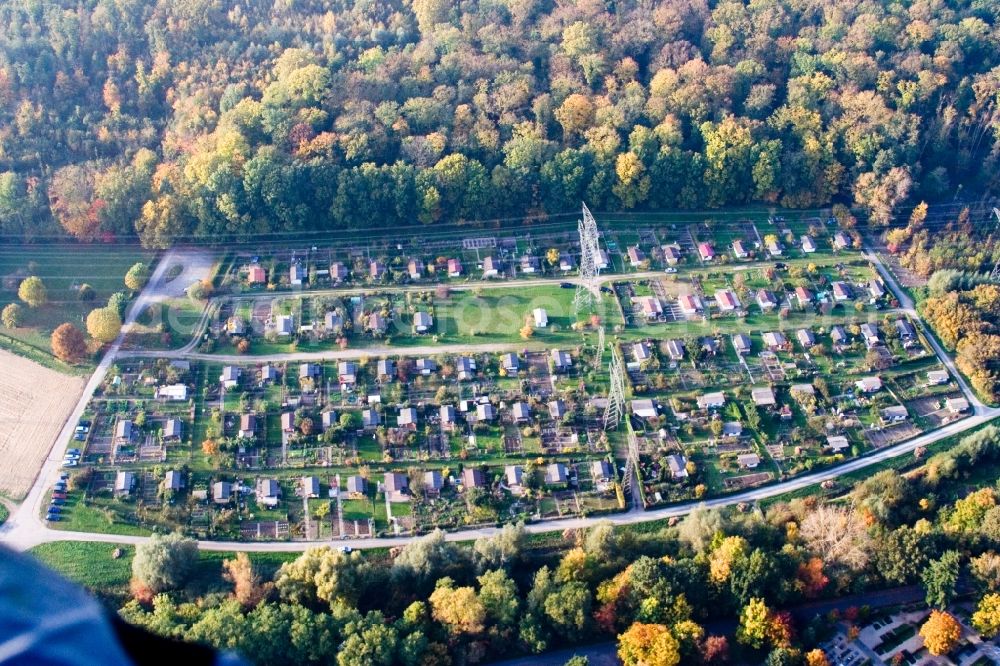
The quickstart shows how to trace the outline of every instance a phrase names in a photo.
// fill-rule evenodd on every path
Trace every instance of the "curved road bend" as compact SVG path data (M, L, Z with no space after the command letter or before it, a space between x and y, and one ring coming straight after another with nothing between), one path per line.
M935 338L927 335L938 357L954 375L974 409L974 414L966 419L948 424L936 430L831 468L804 475L776 484L702 502L689 502L647 511L633 510L626 513L597 518L570 518L529 525L525 528L530 534L586 527L602 521L625 525L685 515L696 506L721 507L762 500L837 478L842 475L863 469L976 427L1000 415L1000 408L987 407L977 398ZM40 518L41 502L47 488L56 475L61 459L51 451L26 499L0 529L0 541L22 551L44 542L69 540L135 544L143 541L145 537L54 530L46 526ZM123 339L138 315L146 305L157 300L156 289L167 266L171 265L174 251L169 251L160 262L146 287L130 308L121 334L110 347L87 385L75 409L55 442L67 442L95 390L118 353ZM231 542L206 540L199 543L204 550L266 552L296 552L321 542ZM922 324L916 315L912 302L899 287L894 278L874 253L865 253L866 257L875 265L897 297L904 310ZM391 547L408 543L413 537L360 538L342 542L357 548ZM495 534L498 528L488 527L448 533L447 538L455 542ZM407 348L410 353L421 354L420 348ZM295 354L295 358L306 359L309 354ZM223 360L227 357L210 356L215 360ZM401 348L393 348L392 353L400 353ZM442 347L433 347L440 354Z
M917 324L932 347L939 359L947 368L959 384L963 392L977 413L987 409L968 384L965 378L957 368L953 360L946 352L932 333L926 327L923 321L918 315L913 301L900 286L892 273L883 263L876 251L867 250L862 255L874 265L898 300L901 310L907 313Z
M160 299L155 293L168 267L174 264L175 251L166 252L151 275L147 284L127 310L124 323L118 337L110 344L86 385L73 411L52 445L31 489L18 508L0 528L0 541L8 542L8 535L36 532L40 529L46 529L40 518L41 505L45 492L56 477L61 465L63 448L71 439L76 427L92 397L116 357L124 340L138 317L146 306Z

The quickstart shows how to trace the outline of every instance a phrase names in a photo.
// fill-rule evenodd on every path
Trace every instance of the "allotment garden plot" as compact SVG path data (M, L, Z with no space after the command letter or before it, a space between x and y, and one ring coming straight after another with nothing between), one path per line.
M714 306L706 317L733 319L726 329L739 332L689 333L668 338L648 337L619 344L627 364L632 424L639 435L641 472L647 505L738 490L795 475L910 438L971 414L970 407L949 372L940 364L912 322L904 314L856 308L835 308L827 315L811 317L801 310L781 317L779 327L763 329L749 314L721 315Z
M599 415L582 379L594 371L594 353L585 346L541 351L417 357L397 356L330 362L221 364L160 359L122 359L110 372L87 409L89 432L81 444L84 469L74 476L73 495L57 526L72 528L98 511L115 523L140 529L181 528L206 537L272 539L414 533L440 527L491 524L510 519L535 520L619 510L623 502L612 440L599 428Z

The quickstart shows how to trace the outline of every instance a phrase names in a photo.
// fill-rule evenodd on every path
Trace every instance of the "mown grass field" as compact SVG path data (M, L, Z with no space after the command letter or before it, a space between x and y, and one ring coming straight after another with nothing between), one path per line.
M47 289L48 303L38 308L24 307L23 324L15 329L0 328L0 344L14 352L43 362L48 359L47 365L57 364L56 369L68 370L51 357L50 337L53 330L62 323L70 322L83 329L87 313L95 307L103 306L112 293L125 289L123 278L129 267L138 261L150 262L153 254L136 245L87 245L53 244L33 246L0 245L0 309L12 302L18 302L17 287L21 278L34 275L42 279ZM89 284L95 292L94 300L82 303L78 297L78 287L83 284Z
M516 343L521 342L520 331L528 322L533 322L532 313L535 308L544 308L548 317L548 327L534 329L531 341L579 343L580 334L571 330L572 324L587 317L575 314L573 304L576 289L548 286L502 288L455 292L446 299L435 299L435 327L433 332L442 344L473 344L489 341ZM597 311L610 327L621 322L610 298L604 298L597 306Z
M134 555L134 548L130 546L104 543L68 541L42 544L32 549L30 553L47 565L73 581L83 585L88 588L112 596L126 591L131 574L131 562ZM112 555L119 547L122 551L122 556L116 559Z
M131 578L131 567L136 548L129 545L105 543L66 541L42 544L30 550L30 554L69 579L93 591L108 603L116 607L129 598L129 582ZM198 562L185 588L188 593L196 596L207 592L231 590L231 586L222 578L222 561L235 557L235 552L209 551L200 551ZM300 555L297 551L276 553L250 553L249 556L256 570L264 580L270 580L284 562L292 561ZM365 552L374 557L385 553L384 548ZM121 552L117 560L113 555L118 548Z

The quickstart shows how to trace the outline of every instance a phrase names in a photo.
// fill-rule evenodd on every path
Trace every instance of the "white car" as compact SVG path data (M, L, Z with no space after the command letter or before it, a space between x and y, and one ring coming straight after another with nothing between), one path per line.
M79 459L64 459L62 463L62 467L74 467L79 465Z
M677 268L671 267L667 267L664 272L667 274L674 274L678 272Z

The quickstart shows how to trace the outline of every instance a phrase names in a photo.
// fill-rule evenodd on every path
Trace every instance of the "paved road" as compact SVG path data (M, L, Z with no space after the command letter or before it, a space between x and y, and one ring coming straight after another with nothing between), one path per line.
M868 251L863 254L876 268L892 291L900 304L901 308L915 320L940 360L948 369L959 384L963 392L977 413L987 408L967 383L965 377L960 373L951 357L945 351L931 331L927 330L923 321L916 312L914 302L900 286L892 273L885 265L875 251Z
M191 332L191 340L181 348L167 352L124 351L133 357L173 355L192 352L199 342L210 324L211 318L217 313L224 302L247 302L268 301L299 296L306 297L343 297L367 294L388 290L395 292L425 292L434 289L435 284L423 285L378 285L321 289L305 291L281 292L270 292L216 296L209 299L198 322ZM469 291L477 289L526 288L542 286L554 286L565 283L580 286L584 284L578 276L563 276L512 281L496 280L487 280L448 285L451 291ZM640 279L647 279L664 276L660 271L647 271L628 275ZM610 274L597 277L597 285L621 278L622 274ZM260 359L260 356L250 355L241 357L244 362L249 358ZM599 285L591 288L600 299ZM354 358L352 355L345 357L323 357L326 358Z
M367 294L379 291L391 290L395 292L424 292L436 288L436 284L418 284L414 285L374 285L320 289L305 291L262 292L211 297L206 304L199 321L191 331L191 340L181 348L164 353L172 357L193 352L210 323L211 317L215 315L224 301L266 301L297 296L320 297L324 296L339 297ZM478 289L490 289L550 286L567 283L577 286L585 286L584 281L577 275L566 275L514 280L483 280L447 285L451 291L468 291ZM651 270L624 274L611 272L598 275L591 290L601 299L599 286L622 279L649 279L662 278L667 274L663 271ZM759 261L727 267L732 272L748 271L771 264L771 261ZM165 356L157 352L131 351L125 349L133 357ZM786 264L806 263L807 259L797 260L786 260ZM681 269L682 273L703 269L704 265L688 269ZM356 358L356 356L323 356L318 359L327 358ZM252 355L240 357L243 362L250 358L259 359L263 357ZM288 360L283 358L273 358L274 361ZM192 354L191 359L199 358Z
M511 343L460 344L444 345L398 346L370 346L343 350L334 349L312 352L293 352L256 355L210 354L186 351L182 349L170 351L145 351L137 352L123 351L118 355L123 358L179 358L220 363L254 363L297 362L332 360L344 360L393 355L417 356L451 354L497 353L532 348L532 343L524 342L519 344Z
M946 425L934 431L846 462L838 466L804 475L779 483L701 502L689 502L647 511L635 510L598 518L567 518L527 526L527 532L537 533L589 527L602 520L621 525L682 516L697 506L721 507L754 502L811 486L882 462L976 427L1000 415L1000 408L987 407L977 399L935 339L928 336L938 356L953 373L970 402L975 407L973 416ZM55 477L61 458L51 453L26 500L0 530L0 541L20 550L26 550L41 543L66 540L91 541L135 544L143 541L144 537L51 530L40 520L39 509L45 491ZM166 268L175 262L172 250L161 260L148 285L130 309L121 335L111 346L92 377L57 442L67 442L91 396L119 351L122 339L142 308L159 298L156 288ZM200 542L201 549L223 551L298 552L316 543L307 541L254 543L205 540ZM350 546L357 548L389 547L407 544L413 537L351 539ZM908 299L876 256L869 253L868 258L875 264L907 312L914 314L912 301ZM468 540L495 534L498 529L490 527L449 533L448 540ZM442 346L430 348L405 348L410 354L442 353ZM311 353L290 355L299 360L312 358ZM327 358L336 352L317 352ZM208 356L215 360L224 360L229 357ZM391 353L399 353L402 348L392 348ZM159 351L158 356L170 355ZM198 355L185 355L194 359Z
M743 503L752 503L834 479L844 474L864 469L980 425L1000 415L999 408L986 408L983 412L948 424L937 430L877 451L865 457L853 459L835 467L804 475L779 483L701 502L690 502L644 511L633 510L625 513L593 518L571 518L548 521L526 526L528 533L540 533L585 528L604 521L617 525L628 525L685 515L697 506L717 508ZM145 537L64 531L47 528L38 520L37 511L29 511L19 529L0 532L0 539L15 549L25 550L43 542L69 540L135 544L144 541ZM204 540L199 543L202 550L265 552L297 552L321 542L237 542ZM362 549L406 545L413 537L351 539L347 543L352 547ZM495 535L499 531L494 526L448 533L446 538L455 542ZM18 516L26 514L23 506Z
M169 251L163 257L153 272L147 285L129 307L120 333L108 348L84 389L73 411L53 444L33 486L20 506L0 528L0 541L6 541L11 534L15 540L47 529L41 521L40 516L41 503L45 492L57 476L62 460L62 454L95 391L99 386L116 357L125 337L131 329L139 314L150 304L169 297L160 291L164 274L168 267L178 262L174 251Z

